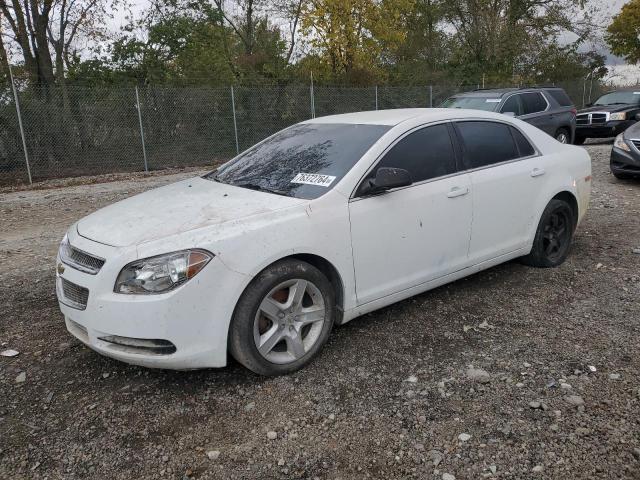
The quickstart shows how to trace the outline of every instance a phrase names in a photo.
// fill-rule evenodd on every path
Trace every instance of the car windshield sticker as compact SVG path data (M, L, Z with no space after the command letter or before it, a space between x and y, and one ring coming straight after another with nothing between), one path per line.
M486 99L486 103L500 103L501 101L501 99L494 99L488 98L490 99Z
M306 184L315 185L325 187L329 187L335 179L335 176L309 173L298 173L291 181L291 183Z

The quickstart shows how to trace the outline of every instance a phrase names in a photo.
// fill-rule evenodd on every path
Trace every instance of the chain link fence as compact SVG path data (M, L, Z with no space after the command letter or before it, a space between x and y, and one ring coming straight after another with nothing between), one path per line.
M312 117L366 110L419 107L436 107L452 94L480 87L447 85L412 86L345 87L301 85L251 87L245 86L206 88L133 87L117 88L58 87L45 89L32 88L17 90L19 111L11 87L0 91L0 186L52 178L193 166L211 166L228 159L266 137L288 126ZM580 107L587 100L590 91L592 100L601 93L601 85L594 83L592 87L581 80L559 83ZM18 110L22 121L22 130L18 119ZM31 180L27 167L27 160L30 168Z

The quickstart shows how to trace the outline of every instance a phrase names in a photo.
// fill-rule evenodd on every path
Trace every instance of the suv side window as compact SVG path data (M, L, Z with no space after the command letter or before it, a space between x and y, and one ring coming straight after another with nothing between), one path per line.
M433 126L422 128L404 137L389 150L370 173L366 179L374 178L378 168L383 167L401 168L410 172L413 183L418 182L450 174L456 172L456 162L454 149L447 124L441 124Z
M456 123L458 131L462 139L464 154L464 160L467 168L472 169L491 165L518 158L520 155L509 125L497 122L483 121L462 121Z
M504 104L501 109L501 113L513 112L517 116L523 115L523 109L521 99L521 95L515 94L509 97Z
M560 106L566 107L573 106L573 103L564 90L558 88L554 89L550 89L545 91L552 96L556 100Z
M521 93L524 110L524 115L529 114L538 113L547 110L547 103L545 99L541 93L537 92Z

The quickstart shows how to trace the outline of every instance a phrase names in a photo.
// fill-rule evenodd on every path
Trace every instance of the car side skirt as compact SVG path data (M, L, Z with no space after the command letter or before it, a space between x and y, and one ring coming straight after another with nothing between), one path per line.
M530 251L530 245L517 250L460 270L444 276L386 296L361 305L344 312L343 324L365 314L398 302L438 287L455 281L481 271L506 262L512 259L527 255Z

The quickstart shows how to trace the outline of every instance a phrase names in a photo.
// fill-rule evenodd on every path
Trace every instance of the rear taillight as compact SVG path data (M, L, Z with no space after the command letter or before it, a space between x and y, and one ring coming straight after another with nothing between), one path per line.
M577 114L577 110L576 108L572 108L571 111L571 112L575 117Z

